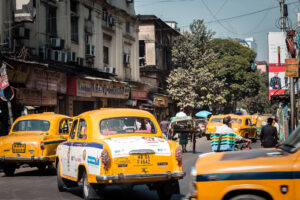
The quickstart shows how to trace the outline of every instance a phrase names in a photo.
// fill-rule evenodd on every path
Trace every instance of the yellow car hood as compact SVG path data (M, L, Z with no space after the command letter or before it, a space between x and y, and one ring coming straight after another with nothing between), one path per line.
M292 160L288 154L278 149L258 149L246 151L237 151L221 153L211 153L200 155L197 161L196 166L197 174L206 174L225 173L242 172L271 171L290 170L292 164Z

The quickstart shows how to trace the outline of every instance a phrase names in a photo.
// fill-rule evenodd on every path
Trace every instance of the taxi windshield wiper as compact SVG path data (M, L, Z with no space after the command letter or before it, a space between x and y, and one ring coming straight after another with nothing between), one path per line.
M284 143L283 145L287 147L294 148L296 147L293 145Z

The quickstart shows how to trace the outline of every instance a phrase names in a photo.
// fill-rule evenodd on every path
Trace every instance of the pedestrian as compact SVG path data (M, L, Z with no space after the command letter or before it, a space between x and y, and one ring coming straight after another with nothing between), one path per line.
M277 129L272 125L273 121L273 118L268 118L267 123L268 124L262 127L260 138L261 142L261 146L265 148L269 148L274 147L277 145L278 140Z
M176 115L176 117L183 117L187 116L186 113L185 113L183 108L180 108L180 113L179 111Z
M277 134L279 134L279 130L278 117L275 117L275 121L274 126L276 128L277 132Z
M164 137L165 138L167 138L167 136L169 128L170 123L169 118L170 117L166 117L168 118L160 122L160 124L159 124Z
M223 125L219 126L216 128L217 140L220 139L219 133L220 134L222 134L220 145L219 149L217 149L219 145L214 143L214 139L212 137L212 150L215 151L219 150L223 151L233 151L234 149L235 140L236 141L241 141L251 142L251 140L249 139L244 138L236 133L231 127L232 121L230 116L227 116L223 118ZM228 139L229 138L231 139Z

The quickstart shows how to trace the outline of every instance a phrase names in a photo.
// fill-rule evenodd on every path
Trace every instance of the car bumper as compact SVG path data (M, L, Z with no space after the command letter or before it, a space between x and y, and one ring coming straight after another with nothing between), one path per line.
M50 161L50 158L48 157L37 157L31 156L33 157L0 157L0 162L6 162L4 161L11 162L46 162Z
M155 179L181 179L185 176L185 172L169 172L165 173L158 173L140 174L129 174L125 175L121 173L117 175L101 176L97 176L96 179L98 181L105 181L114 180L118 181L127 180L134 180L138 179L142 180Z

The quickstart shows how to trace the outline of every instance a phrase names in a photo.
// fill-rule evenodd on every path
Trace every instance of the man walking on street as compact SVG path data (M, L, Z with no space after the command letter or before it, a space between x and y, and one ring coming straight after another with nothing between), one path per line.
M269 148L277 146L276 145L278 140L277 129L272 125L273 119L274 118L268 118L267 122L268 124L263 127L261 133L260 138L261 142L261 146L265 148Z

